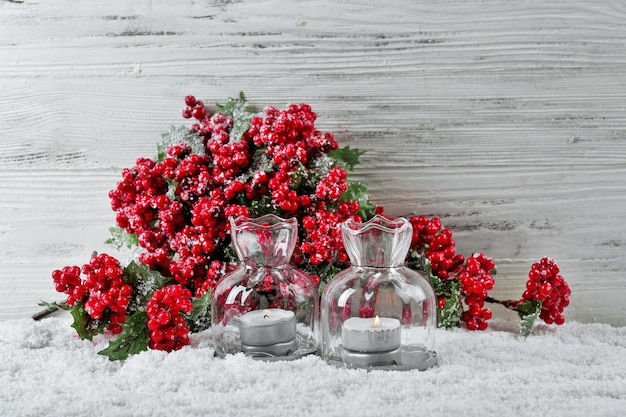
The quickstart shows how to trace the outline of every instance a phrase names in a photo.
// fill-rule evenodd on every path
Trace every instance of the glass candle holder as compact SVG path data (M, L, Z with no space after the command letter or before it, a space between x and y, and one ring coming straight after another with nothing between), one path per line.
M211 313L212 335L218 356L241 352L252 357L270 360L299 358L304 355L317 352L319 348L319 340L317 336L319 301L317 286L307 274L289 263L297 241L297 218L286 219L270 214L258 218L238 217L229 219L232 244L240 261L237 267L219 281L212 295Z
M322 357L331 364L353 368L400 370L420 369L425 370L437 364L438 358L435 350L435 332L437 324L436 298L431 283L417 272L405 266L405 259L411 243L412 229L410 222L402 218L393 220L377 215L368 222L359 223L350 219L341 224L343 241L351 262L351 266L337 274L324 289L321 300L321 319Z

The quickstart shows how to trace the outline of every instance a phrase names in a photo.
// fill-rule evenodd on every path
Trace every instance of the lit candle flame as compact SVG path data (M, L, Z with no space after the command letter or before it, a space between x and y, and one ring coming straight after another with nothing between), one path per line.
M270 310L266 309L264 309L263 312L264 313L263 317L264 319L269 318Z
M376 315L374 320L373 327L380 327L380 320L378 315Z

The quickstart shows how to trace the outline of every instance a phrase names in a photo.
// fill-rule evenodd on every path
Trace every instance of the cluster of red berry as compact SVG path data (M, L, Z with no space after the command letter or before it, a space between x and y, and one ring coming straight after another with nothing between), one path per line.
M464 261L464 256L456 253L456 244L452 237L452 233L450 229L444 228L440 219L436 217L429 219L425 216L413 216L409 220L413 227L413 231L411 247L415 250L421 253L429 259L432 274L444 280L454 278L459 271Z
M229 216L250 216L252 201L267 201L269 210L285 217L307 218L294 258L295 264L316 264L347 261L336 225L359 212L359 202L336 202L348 188L345 169L321 163L326 153L338 148L332 134L320 132L314 128L315 114L308 105L290 105L284 111L267 106L262 117L252 117L250 129L235 141L229 136L234 125L233 119L221 113L209 114L200 100L188 95L183 116L197 119L193 127L205 144L205 154L192 153L189 145L182 144L169 147L166 158L159 162L144 158L138 160L135 167L123 170L123 179L110 194L113 209L117 212L117 225L139 237L139 244L146 250L139 260L192 291L197 296L214 287L217 281L226 271L226 249L229 243L227 220Z
M191 291L179 285L171 285L159 289L154 292L151 298L147 303L146 310L148 317L148 327L150 331L150 336L149 347L152 349L169 351L178 350L189 343L189 334L190 330L186 323L185 319L180 313L189 313L193 307L191 300Z
M465 295L465 303L468 309L463 312L461 318L469 330L482 330L486 329L488 325L487 321L492 317L492 313L490 309L484 307L485 300L488 296L488 291L492 289L494 285L494 280L492 276L492 272L496 266L492 260L481 253L473 256L467 259L465 264L458 275L461 293Z
M308 255L308 261L313 265L319 265L325 262L333 263L331 262L344 263L348 261L348 256L343 245L343 240L341 234L341 229L337 226L346 220L350 214L358 211L358 202L353 202L349 203L343 202L339 204L340 210L335 212L320 210L304 217L303 221L304 227L307 233L307 237L301 245L300 248L301 253ZM343 213L341 208L347 206L353 206L346 208ZM302 264L303 261L300 262L295 264Z
M539 317L545 322L549 324L554 323L560 325L564 323L563 311L569 304L569 298L571 291L568 284L560 274L560 270L555 261L548 257L544 257L538 262L533 264L528 275L529 279L526 284L526 288L521 299L528 300L542 301L541 311Z
M461 255L455 253L455 244L450 230L442 226L440 219L436 218L429 219L424 216L415 216L410 219L413 229L413 237L411 247L419 256L428 259L432 277L435 281L438 298L438 307L444 310L451 295L450 282L458 282L460 296L464 296L460 318L468 330L485 330L488 326L488 321L492 316L492 311L484 306L486 301L499 304L517 311L522 315L531 314L522 304L529 301L541 302L540 318L548 324L554 323L559 325L564 323L563 311L569 304L570 288L564 278L559 274L560 270L555 261L547 257L532 265L522 299L502 301L491 298L488 293L493 288L495 283L492 275L496 269L492 259L481 253L476 254L466 259Z
M483 330L487 328L487 322L492 316L491 310L484 307L485 299L495 283L492 275L495 265L493 261L483 254L476 254L466 260L464 256L456 253L455 242L452 238L452 230L444 228L440 219L436 217L430 219L425 216L415 216L410 219L413 229L413 234L411 248L429 260L431 273L435 277L443 282L458 281L461 295L463 295L465 304L460 318L469 330ZM444 308L448 298L453 294L446 294L446 290L438 294L438 308Z
M123 269L118 260L106 254L101 254L91 258L90 262L82 266L82 272L86 278L81 280L81 269L77 266L67 266L60 270L53 271L52 276L57 291L67 294L67 303L72 306L83 302L85 311L92 320L103 320L106 324L105 328L114 334L122 332L121 323L124 323L126 316L126 310L133 292L132 286L124 283L123 278ZM98 326L93 327L95 334Z

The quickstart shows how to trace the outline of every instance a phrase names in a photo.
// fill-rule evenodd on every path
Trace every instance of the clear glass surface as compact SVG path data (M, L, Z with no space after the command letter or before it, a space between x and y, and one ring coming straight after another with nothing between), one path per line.
M317 286L307 274L293 266L290 261L297 239L297 219L283 219L271 214L256 218L239 217L230 219L232 242L240 262L236 268L221 279L212 295L211 315L212 325L212 335L218 356L241 352L250 356L269 360L293 359L318 351L320 341L317 336L319 301ZM291 339L293 323L289 320L295 321L295 339ZM242 334L246 343L242 343ZM258 310L262 313L251 313Z
M405 219L390 220L378 215L368 222L358 223L351 219L341 224L344 243L352 265L335 276L324 289L321 300L321 319L322 357L330 363L353 368L406 370L411 369L426 369L436 364L438 359L435 350L435 333L437 324L436 299L430 282L415 271L405 266L404 262L410 246L412 231L412 225ZM377 316L386 320L389 325L385 327L375 321ZM399 346L390 346L387 342L392 339L399 340ZM354 340L362 341L360 346L354 346ZM355 317L363 320L345 322ZM343 348L345 342L351 349ZM386 346L384 351L380 351L380 346Z

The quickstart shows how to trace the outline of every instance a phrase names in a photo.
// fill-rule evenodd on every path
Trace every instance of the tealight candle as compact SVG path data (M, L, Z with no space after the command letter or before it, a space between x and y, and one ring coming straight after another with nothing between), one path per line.
M352 317L343 322L341 335L342 341L342 359L346 365L354 367L367 367L399 364L401 360L401 330L400 321L396 319L376 316L375 318L366 318Z
M288 310L278 309L267 309L263 310L254 310L232 320L239 328L242 352L252 354L262 354L274 356L285 356L290 354L297 348L296 335L296 322L294 312Z

